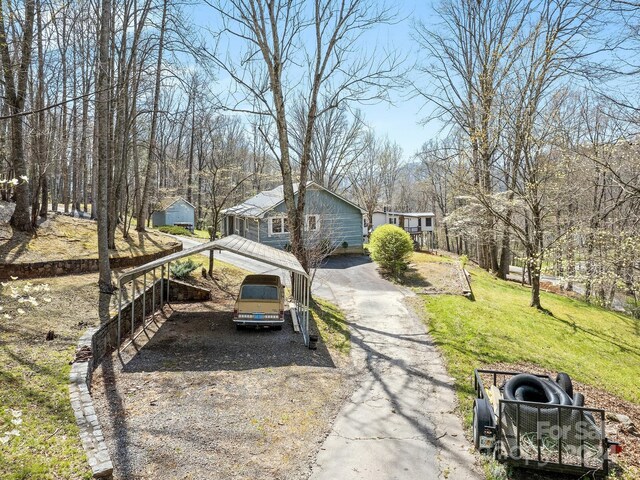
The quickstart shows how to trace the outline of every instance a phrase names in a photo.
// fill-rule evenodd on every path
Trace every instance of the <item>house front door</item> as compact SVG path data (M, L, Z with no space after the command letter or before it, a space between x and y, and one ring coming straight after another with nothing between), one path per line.
M234 224L235 220L234 216L228 216L227 219L226 226L225 224L226 235L230 235L234 234Z

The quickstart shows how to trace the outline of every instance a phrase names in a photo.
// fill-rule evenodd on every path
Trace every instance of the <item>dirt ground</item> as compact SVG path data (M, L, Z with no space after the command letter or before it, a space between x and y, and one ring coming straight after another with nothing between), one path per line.
M93 397L115 467L114 479L294 479L307 478L310 464L330 428L333 419L351 390L352 380L348 374L349 358L331 351L321 342L315 352L304 347L301 335L294 333L289 319L281 331L261 330L237 331L231 319L232 299L219 291L214 300L206 303L177 304L165 309L164 315L123 352L122 359L115 355L104 360L93 376Z
M620 466L624 466L630 476L625 478L640 478L633 475L640 475L640 405L635 404L619 398L607 392L572 380L574 392L582 393L585 398L585 407L604 409L607 415L605 419L605 427L608 440L619 442L623 449L621 453L611 457L613 464L612 473L620 472ZM546 374L554 378L557 372L552 372L530 364L515 364L495 363L484 368L490 369L541 374ZM514 479L522 480L537 479L556 479L565 477L534 475L527 471L521 471L521 476L515 475ZM624 414L629 417L634 425L632 428L627 428L613 418L612 413Z
M459 261L453 259L448 256L435 255L431 253L421 252L414 252L412 256L406 276L406 284L417 289L419 294L427 294L438 295L443 294L458 295L462 295L468 288L463 279L459 265Z

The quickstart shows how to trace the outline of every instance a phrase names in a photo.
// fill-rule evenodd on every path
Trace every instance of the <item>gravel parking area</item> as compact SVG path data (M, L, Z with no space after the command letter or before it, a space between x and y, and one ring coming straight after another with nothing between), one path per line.
M116 355L105 359L94 375L93 397L115 467L114 479L295 479L308 477L310 464L331 426L332 421L351 390L352 381L347 374L349 359L330 351L321 343L315 352L305 348L300 334L293 333L290 319L281 331L261 330L236 331L231 319L231 300L221 298L202 304L175 304L127 349L121 359Z

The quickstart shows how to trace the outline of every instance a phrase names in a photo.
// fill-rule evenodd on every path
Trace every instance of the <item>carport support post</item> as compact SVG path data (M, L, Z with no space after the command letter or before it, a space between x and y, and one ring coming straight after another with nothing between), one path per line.
M120 282L118 292L119 301L118 299L118 318L117 339L117 344L118 350L120 347L120 343L121 343L120 339L121 335L121 322L122 300L122 290L123 286Z
M162 311L164 304L164 275L165 267L163 264L161 267L161 281L160 300L160 305Z
M143 297L142 304L142 313L143 311L142 319L142 323L143 329L145 328L146 312L146 277L147 273L146 271L143 275L143 294L142 299Z
M132 282L132 287L131 308L131 336L133 336L134 329L135 313L135 299L136 279L134 278Z
M169 304L169 300L170 284L170 267L171 263L169 260L167 267L167 286L166 299L166 303Z
M309 325L310 291L310 283L308 277L303 277L303 282L305 286L304 288L305 300L305 311L304 315L305 321L305 327L307 346L309 342Z
M154 321L155 319L155 313L156 309L155 308L156 304L155 297L157 278L156 280L156 271L155 267L152 271L153 275L153 279L152 300L152 317Z

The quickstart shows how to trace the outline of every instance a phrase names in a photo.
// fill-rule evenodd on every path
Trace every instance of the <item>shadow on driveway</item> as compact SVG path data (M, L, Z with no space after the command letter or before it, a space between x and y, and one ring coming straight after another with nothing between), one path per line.
M147 343L124 365L123 373L163 371L213 371L226 370L235 371L290 366L303 366L336 368L324 343L318 342L318 350L312 351L305 347L301 334L294 333L289 315L281 331L266 329L250 329L237 331L232 320L232 311L203 311L203 304L197 305L180 305L160 327Z

